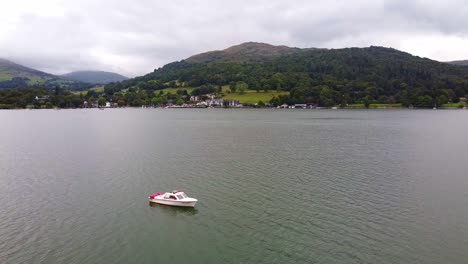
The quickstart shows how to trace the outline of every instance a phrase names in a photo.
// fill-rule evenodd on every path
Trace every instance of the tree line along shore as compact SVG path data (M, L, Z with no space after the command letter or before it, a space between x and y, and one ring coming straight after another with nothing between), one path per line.
M323 87L319 94L317 101L301 103L287 101L290 96L289 92L273 90L255 90L247 89L245 84L237 83L233 85L220 86L208 85L195 88L167 88L149 93L135 88L123 89L118 92L109 92L104 86L84 91L71 91L57 87L53 89L39 88L12 89L0 90L0 109L36 109L69 108L128 107L159 107L192 108L218 107L229 108L311 108L315 109L320 108L362 109L427 108L466 109L468 96L459 98L458 102L454 103L442 96L435 98L428 96L417 96L415 104L405 104L393 101L383 103L377 100L370 100L366 98L356 101L348 102L345 94L340 97Z

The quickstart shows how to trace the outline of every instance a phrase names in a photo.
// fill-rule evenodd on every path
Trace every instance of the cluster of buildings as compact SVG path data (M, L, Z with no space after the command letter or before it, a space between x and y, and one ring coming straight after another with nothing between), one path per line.
M51 98L50 97L49 95L45 95L43 96L36 96L35 99L36 101L43 102L47 101Z
M191 96L190 98L190 102L195 105L201 107L242 107L243 105L237 100L228 100L216 98L215 97L214 95L207 95L209 96L204 96L205 100L203 100L201 96Z
M81 107L86 108L99 108L97 107L105 108L118 107L118 104L116 103L112 103L108 101L105 102L105 105L103 105L99 106L97 100L92 102L89 102L85 100L81 106ZM33 99L35 99L35 101L44 103L49 101L50 100L50 96L49 95L46 95L42 96L37 96Z
M118 107L117 103L112 103L107 101L105 104L106 105L100 106L98 104L96 100L96 102L92 102L84 101L83 104L83 108L96 108L100 107L105 108Z
M169 100L166 106L168 108L195 108L218 107L240 108L243 107L257 107L257 105L245 105L241 104L238 100L228 99L224 99L216 98L215 95L206 95L202 96L190 96L189 102L181 105L175 105L174 100ZM295 109L312 109L321 108L314 104L297 104L291 105L285 104L277 106L268 103L263 106L266 107L272 108ZM113 102L106 101L105 105L99 106L97 100L92 102L84 101L82 105L83 108L108 108L119 107L117 103ZM41 97L37 96L35 98L36 101L40 101L44 102L49 100L50 96L46 95Z
M294 105L283 104L276 107L276 108L293 109L313 109L328 108L326 107L320 107L316 104L309 103L307 104L292 104ZM332 109L336 109L336 107L332 107Z

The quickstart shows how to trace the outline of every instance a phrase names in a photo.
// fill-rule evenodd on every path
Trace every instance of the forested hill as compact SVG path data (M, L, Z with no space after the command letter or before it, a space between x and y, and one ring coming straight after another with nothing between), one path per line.
M226 85L236 83L245 83L249 89L260 90L282 90L290 92L290 97L280 99L291 103L317 103L321 105L329 105L367 101L378 102L398 102L407 105L412 104L419 105L423 99L426 106L436 100L456 102L468 92L468 69L457 65L453 65L415 56L390 48L378 47L334 49L301 49L257 43L246 43L223 50L193 56L185 60L168 64L146 75L118 83L106 85L107 92L119 91L124 88L133 88L149 92L169 87L199 87L205 85Z
M77 81L90 83L97 84L106 84L112 82L116 82L121 81L129 79L128 78L119 74L111 72L99 71L74 71L76 72L72 72L62 75L63 78Z
M290 54L302 51L301 49L284 46L274 46L269 44L252 42L249 42L231 47L221 51L212 51L192 56L185 60L189 63L206 63L210 64L228 62L239 62L237 63L247 62L252 63L265 61L265 60Z

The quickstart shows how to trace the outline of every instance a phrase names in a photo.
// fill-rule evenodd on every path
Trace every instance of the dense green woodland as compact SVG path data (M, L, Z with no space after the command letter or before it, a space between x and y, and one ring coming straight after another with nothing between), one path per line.
M48 79L40 83L30 84L31 80L26 77L14 77L10 80L0 81L0 89L24 88L29 87L54 89L52 88L59 87L64 88L72 90L85 90L93 87L94 85L89 83L79 82L55 78L53 79Z
M185 61L171 63L144 76L117 83L112 83L105 86L106 93L110 95L123 89L130 88L137 92L145 92L151 95L153 91L171 87L191 87L228 85L234 83L247 83L248 89L259 90L278 90L289 91L291 95L274 98L271 102L276 104L289 103L313 103L322 106L343 105L357 103L401 103L406 106L429 107L449 102L457 102L468 93L468 68L417 57L394 49L378 47L369 48L323 49L299 49L294 53L283 56L277 56L255 61L218 62L196 63Z
M12 89L0 90L0 109L33 108L51 108L55 107L64 108L76 108L83 107L83 102L86 100L93 100L97 101L99 99L97 95L92 93L88 96L83 96L83 94L77 94L65 89L57 88L53 89L39 88L23 88L21 89ZM37 100L36 97L41 98L48 98L46 99L41 99Z
M103 106L109 101L115 104L114 106L122 107L127 106L158 105L162 105L171 102L180 105L188 101L189 97L186 90L182 90L175 93L158 93L151 95L141 91L136 92L132 89L127 92L121 92L110 95L103 92L98 92L94 90L89 90L86 92L73 92L69 90L57 87L52 89L42 88L30 88L0 89L0 109L7 109L30 108L38 109L47 108L77 108Z
M68 80L72 80L83 83L100 84L106 84L111 82L115 82L122 81L128 79L128 78L119 74L111 72L99 71L74 71L76 72L71 72L60 76L60 77Z

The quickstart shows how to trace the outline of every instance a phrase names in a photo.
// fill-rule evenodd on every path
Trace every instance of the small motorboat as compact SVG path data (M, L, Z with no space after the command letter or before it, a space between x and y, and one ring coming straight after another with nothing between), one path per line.
M198 200L197 199L188 197L184 192L179 190L176 190L172 192L160 193L155 193L151 195L148 197L150 202L167 205L175 206L190 207L194 207L195 205Z

